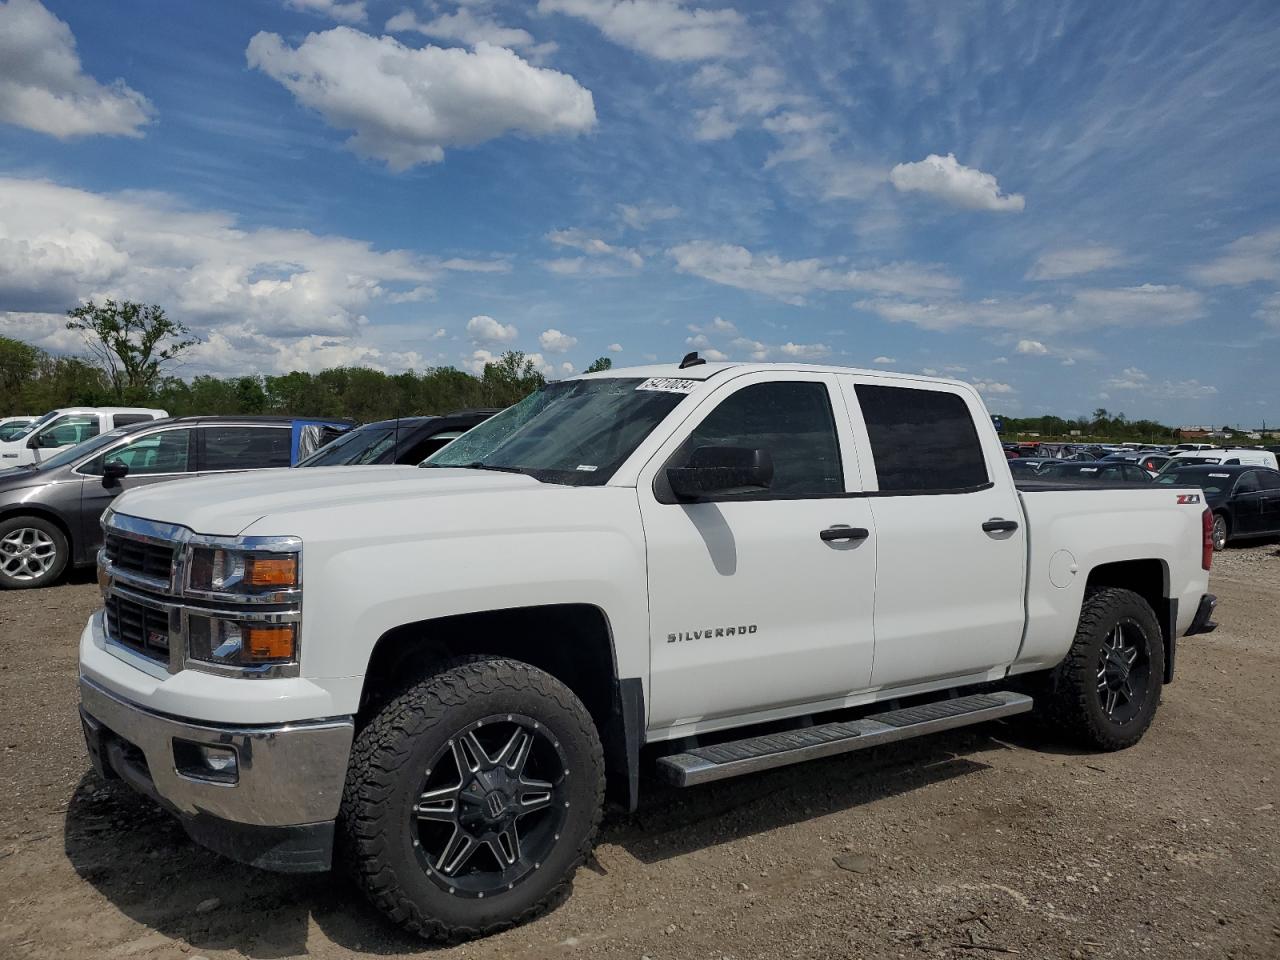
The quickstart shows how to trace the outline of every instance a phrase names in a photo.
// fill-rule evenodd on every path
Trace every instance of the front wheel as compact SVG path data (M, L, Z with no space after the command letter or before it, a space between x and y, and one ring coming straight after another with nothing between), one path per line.
M1227 519L1222 513L1214 513L1213 516L1211 536L1214 550L1219 551L1224 550L1228 542L1229 532L1229 527Z
M342 851L359 884L375 906L395 922L426 939L452 941L488 934L533 917L557 902L590 849L601 816L604 790L604 758L594 723L579 699L555 678L527 664L499 658L472 658L445 664L382 709L360 732L354 745L340 815Z
M0 522L0 589L29 589L43 587L54 583L65 569L69 560L70 550L67 538L55 523L38 516L17 516Z
M1084 747L1109 751L1118 750L1137 744L1151 723L1158 707L1164 671L1164 649L1161 628L1149 603L1131 590L1105 587L1089 594L1085 599L1075 638L1066 659L1053 670L1036 704L1049 725Z

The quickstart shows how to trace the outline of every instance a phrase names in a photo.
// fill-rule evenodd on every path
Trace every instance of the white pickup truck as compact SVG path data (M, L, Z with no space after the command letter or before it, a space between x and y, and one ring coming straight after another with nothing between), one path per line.
M91 757L102 775L121 777L174 812L194 839L239 860L281 871L323 870L341 859L388 917L429 938L484 934L533 916L559 896L590 849L607 792L634 809L643 772L688 786L1034 710L1075 742L1106 751L1134 745L1152 721L1181 636L1211 629L1209 517L1197 489L1015 486L981 397L965 383L834 367L706 363L689 356L683 364L618 370L553 383L455 441L421 467L286 470L174 482L124 493L108 515L99 571L106 608L92 617L80 640L81 715Z

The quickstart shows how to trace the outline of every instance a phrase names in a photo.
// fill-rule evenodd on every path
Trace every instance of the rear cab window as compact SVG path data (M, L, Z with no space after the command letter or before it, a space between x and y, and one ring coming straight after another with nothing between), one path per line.
M967 400L957 392L941 389L857 382L852 386L864 424L880 492L901 494L954 493L981 490L992 485L983 445Z

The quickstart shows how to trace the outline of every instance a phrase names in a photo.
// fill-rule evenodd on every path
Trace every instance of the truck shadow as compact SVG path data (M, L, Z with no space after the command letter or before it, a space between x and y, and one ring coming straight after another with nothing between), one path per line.
M130 919L170 938L191 944L192 951L232 950L259 960L305 954L312 923L341 948L373 955L433 951L435 947L401 932L380 917L348 880L336 875L277 875L228 861L194 844L171 815L116 781L105 782L88 770L69 801L64 827L64 851L77 874ZM611 808L606 814L598 842L620 846L642 863L651 864L816 817L829 815L988 768L964 754L1004 748L985 731L1000 735L999 723L920 740L683 790L648 781L640 807L634 814Z

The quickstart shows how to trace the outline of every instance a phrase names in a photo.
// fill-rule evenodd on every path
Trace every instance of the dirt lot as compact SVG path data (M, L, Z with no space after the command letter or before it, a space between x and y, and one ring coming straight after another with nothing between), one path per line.
M1036 740L1011 722L687 791L653 789L636 815L608 815L593 864L579 873L573 898L539 922L481 942L439 952L448 957L782 958L979 957L1006 953L1037 957L1280 957L1280 744L1275 732L1280 685L1280 542L1219 554L1212 588L1222 599L1217 633L1184 642L1156 724L1140 746L1118 755L1079 755ZM89 770L76 719L75 640L97 597L89 576L44 592L0 595L0 958L395 956L435 952L388 927L341 881L271 876L223 860L194 846L163 812L120 787L103 785Z

